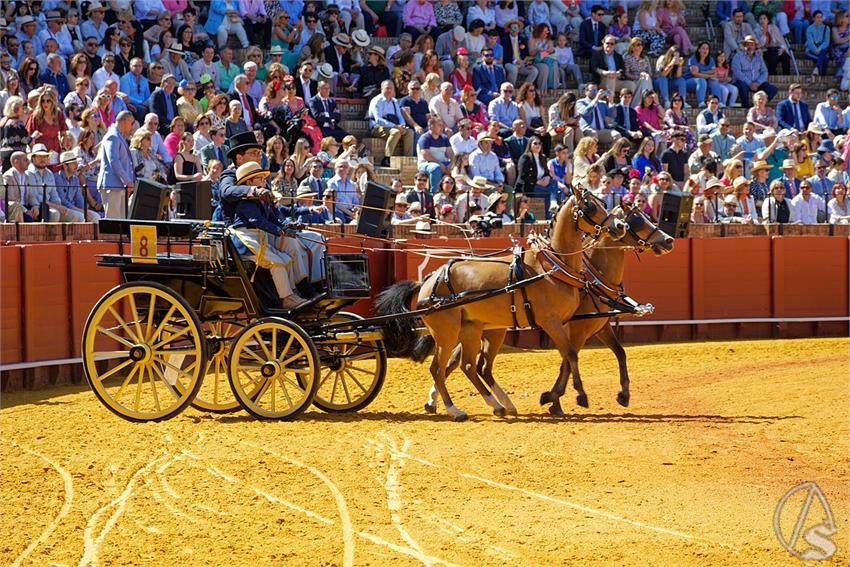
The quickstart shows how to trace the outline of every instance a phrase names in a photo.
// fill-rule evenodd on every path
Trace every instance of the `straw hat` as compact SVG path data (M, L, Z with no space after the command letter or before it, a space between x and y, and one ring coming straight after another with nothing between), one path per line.
M417 211L422 211L422 203L419 201L415 201L412 203L410 203L408 211L409 210L410 212Z
M315 198L318 194L314 191L313 191L311 187L307 185L302 185L297 188L295 197L300 199L301 198Z
M720 189L722 190L726 188L726 187L723 183L716 179L708 183L705 189L705 191L707 191L715 189Z
M753 174L759 171L764 170L769 170L773 167L765 161L759 160L754 162L753 161L750 171Z
M34 145L30 153L31 156L42 155L48 156L52 154L42 142L38 144Z
M455 41L460 42L464 41L466 37L466 29L462 26L458 25L453 28L453 37Z
M64 21L65 19L60 11L47 11L45 15L46 22L55 21Z
M338 33L333 36L332 40L334 44L348 49L352 48L351 38L347 34L343 33Z
M90 4L88 8L88 12L89 14L95 11L100 11L105 12L106 8L100 2L96 1Z
M248 162L238 167L236 173L237 184L242 184L256 177L260 176L265 179L270 173L268 170L262 168L262 166L256 162Z
M17 18L16 23L17 23L19 28L21 28L25 25L33 23L36 23L35 19L31 16L30 15L27 15Z
M320 77L325 79L329 79L333 77L333 67L328 63L324 63L318 66L318 73Z
M749 43L753 43L752 44L758 45L758 43L756 39L753 35L748 35L744 37L744 38L741 42L741 46L745 46Z
M374 54L378 55L380 60L385 61L386 57L384 49L376 45L372 45L367 49L367 54Z
M472 179L467 181L468 185L473 188L477 188L485 190L492 188L492 186L485 177L481 176L474 176Z
M411 231L412 233L429 235L433 233L431 229L431 224L429 220L422 220L416 222L415 228Z
M495 139L491 136L485 131L483 131L477 136L476 140L479 144L484 141L495 142Z
M490 212L495 212L496 206L500 201L506 201L508 196L506 193L494 192L488 196L488 206L487 210Z
M796 169L796 163L791 159L784 159L782 163L781 169Z
M184 54L184 50L182 44L174 42L167 49L167 53L177 54L182 56Z
M72 151L66 151L61 154L60 159L60 164L64 164L72 162L76 162L77 159L75 153Z
M351 39L355 45L362 47L366 47L370 44L371 40L369 34L363 29L358 29L351 33Z
M275 45L271 47L270 52L269 50L270 55L282 55L284 51L283 52L283 48L279 45Z
M402 204L407 205L409 204L407 199L405 195L403 194L398 194L395 200L395 204L397 205Z
M725 206L726 205L733 205L737 206L738 202L738 201L735 195L730 194L725 197L723 201Z
M750 182L750 180L743 176L739 176L734 180L733 185L735 190L736 190L743 185L748 185Z

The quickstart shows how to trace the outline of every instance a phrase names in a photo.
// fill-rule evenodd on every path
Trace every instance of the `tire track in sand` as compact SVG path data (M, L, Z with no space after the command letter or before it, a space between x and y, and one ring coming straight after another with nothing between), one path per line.
M73 480L70 474L67 470L45 455L39 452L24 446L14 441L1 438L3 442L13 445L21 450L38 458L49 464L59 474L63 481L64 489L64 500L59 512L37 537L20 553L12 563L10 567L19 567L22 563L36 548L47 540L61 521L70 511L74 497Z

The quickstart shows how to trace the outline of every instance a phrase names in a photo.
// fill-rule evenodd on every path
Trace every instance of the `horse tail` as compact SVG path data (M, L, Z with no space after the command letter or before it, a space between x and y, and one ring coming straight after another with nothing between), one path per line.
M412 360L419 363L423 362L434 352L435 344L434 338L430 334L417 337L411 356Z
M388 355L392 357L411 358L420 363L428 355L427 351L423 356L417 346L421 339L416 335L415 317L392 317L381 325L384 337L383 341ZM410 313L409 307L414 296L419 291L421 284L409 280L405 280L392 285L378 294L374 304L374 312L380 316Z

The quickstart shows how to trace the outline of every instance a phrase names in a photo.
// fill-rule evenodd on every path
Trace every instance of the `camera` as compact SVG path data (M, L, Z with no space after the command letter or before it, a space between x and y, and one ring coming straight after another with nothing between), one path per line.
M468 219L474 235L482 237L490 237L493 228L503 228L503 219L490 216L486 216L482 217L478 216L474 216Z

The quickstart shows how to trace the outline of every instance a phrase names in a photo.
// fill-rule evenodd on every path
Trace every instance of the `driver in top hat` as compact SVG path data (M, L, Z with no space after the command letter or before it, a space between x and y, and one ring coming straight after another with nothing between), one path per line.
M263 151L253 132L249 131L230 137L227 155L232 164L222 172L219 182L220 192L220 216L228 226L233 225L237 207L242 200L262 199L271 198L271 193L265 184L261 187L238 183L237 171L240 166L250 162L262 163ZM294 284L303 297L309 297L321 292L323 287L324 239L320 233L306 230L299 230L294 238L286 237L280 247L296 261L293 273ZM299 210L292 211L290 206L280 206L277 211L284 225L291 222L291 218L299 214Z

